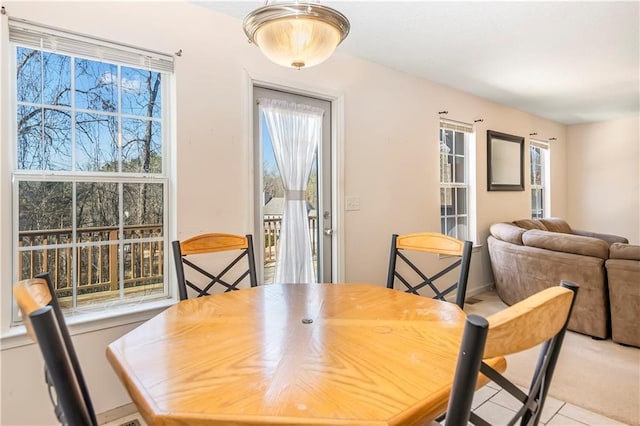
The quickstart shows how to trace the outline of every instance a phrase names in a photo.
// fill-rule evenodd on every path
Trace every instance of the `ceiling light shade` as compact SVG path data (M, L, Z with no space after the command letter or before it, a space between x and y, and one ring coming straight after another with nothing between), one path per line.
M256 44L269 59L281 65L298 69L316 65L328 59L340 43L345 39L349 32L350 26L348 19L341 13L329 7L310 3L287 2L271 4L255 10L245 17L243 24L244 30L250 42Z

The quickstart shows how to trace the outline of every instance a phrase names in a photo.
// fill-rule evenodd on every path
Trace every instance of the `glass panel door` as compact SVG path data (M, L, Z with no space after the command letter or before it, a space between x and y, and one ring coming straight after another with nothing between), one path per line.
M255 187L254 202L256 207L255 214L254 239L256 258L256 264L264 266L258 270L259 282L267 284L272 283L278 254L278 248L284 204L284 188L274 154L271 140L264 116L259 112L259 99L275 99L318 107L325 110L322 126L322 137L315 156L304 197L307 204L307 209L311 247L317 282L331 282L331 263L332 259L331 246L332 231L331 182L331 103L328 101L260 87L254 87L254 165Z

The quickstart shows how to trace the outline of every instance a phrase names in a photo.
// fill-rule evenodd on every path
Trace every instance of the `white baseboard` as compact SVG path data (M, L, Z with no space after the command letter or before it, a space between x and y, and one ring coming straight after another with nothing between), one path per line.
M475 287L471 289L467 288L466 298L471 297L472 297L477 295L494 289L494 285L493 283L489 283L487 284L479 287Z
M98 424L103 425L114 421L115 420L132 415L137 413L138 411L136 407L133 403L130 403L125 405L117 407L101 413L96 414Z

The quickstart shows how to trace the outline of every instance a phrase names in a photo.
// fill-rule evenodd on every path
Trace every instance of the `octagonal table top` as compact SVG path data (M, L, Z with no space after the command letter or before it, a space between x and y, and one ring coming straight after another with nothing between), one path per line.
M157 425L394 425L424 424L445 410L453 378L465 315L456 305L369 284L272 284L227 293L181 301L110 344L107 349L107 357L147 423ZM503 359L494 361L494 367L503 370L506 366Z

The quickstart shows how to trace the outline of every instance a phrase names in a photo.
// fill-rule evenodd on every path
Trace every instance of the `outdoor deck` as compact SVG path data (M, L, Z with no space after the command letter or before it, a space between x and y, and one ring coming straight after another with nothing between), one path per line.
M164 230L162 224L126 226L121 229L117 227L93 227L74 230L70 228L50 230L31 230L19 232L18 271L18 280L29 278L43 271L49 272L58 298L64 307L77 307L114 301L124 298L128 299L144 295L164 294L165 264ZM281 216L264 216L264 243L262 254L264 261L264 283L272 283L274 274L281 226ZM316 216L310 216L309 221L312 252L315 261L317 255Z

